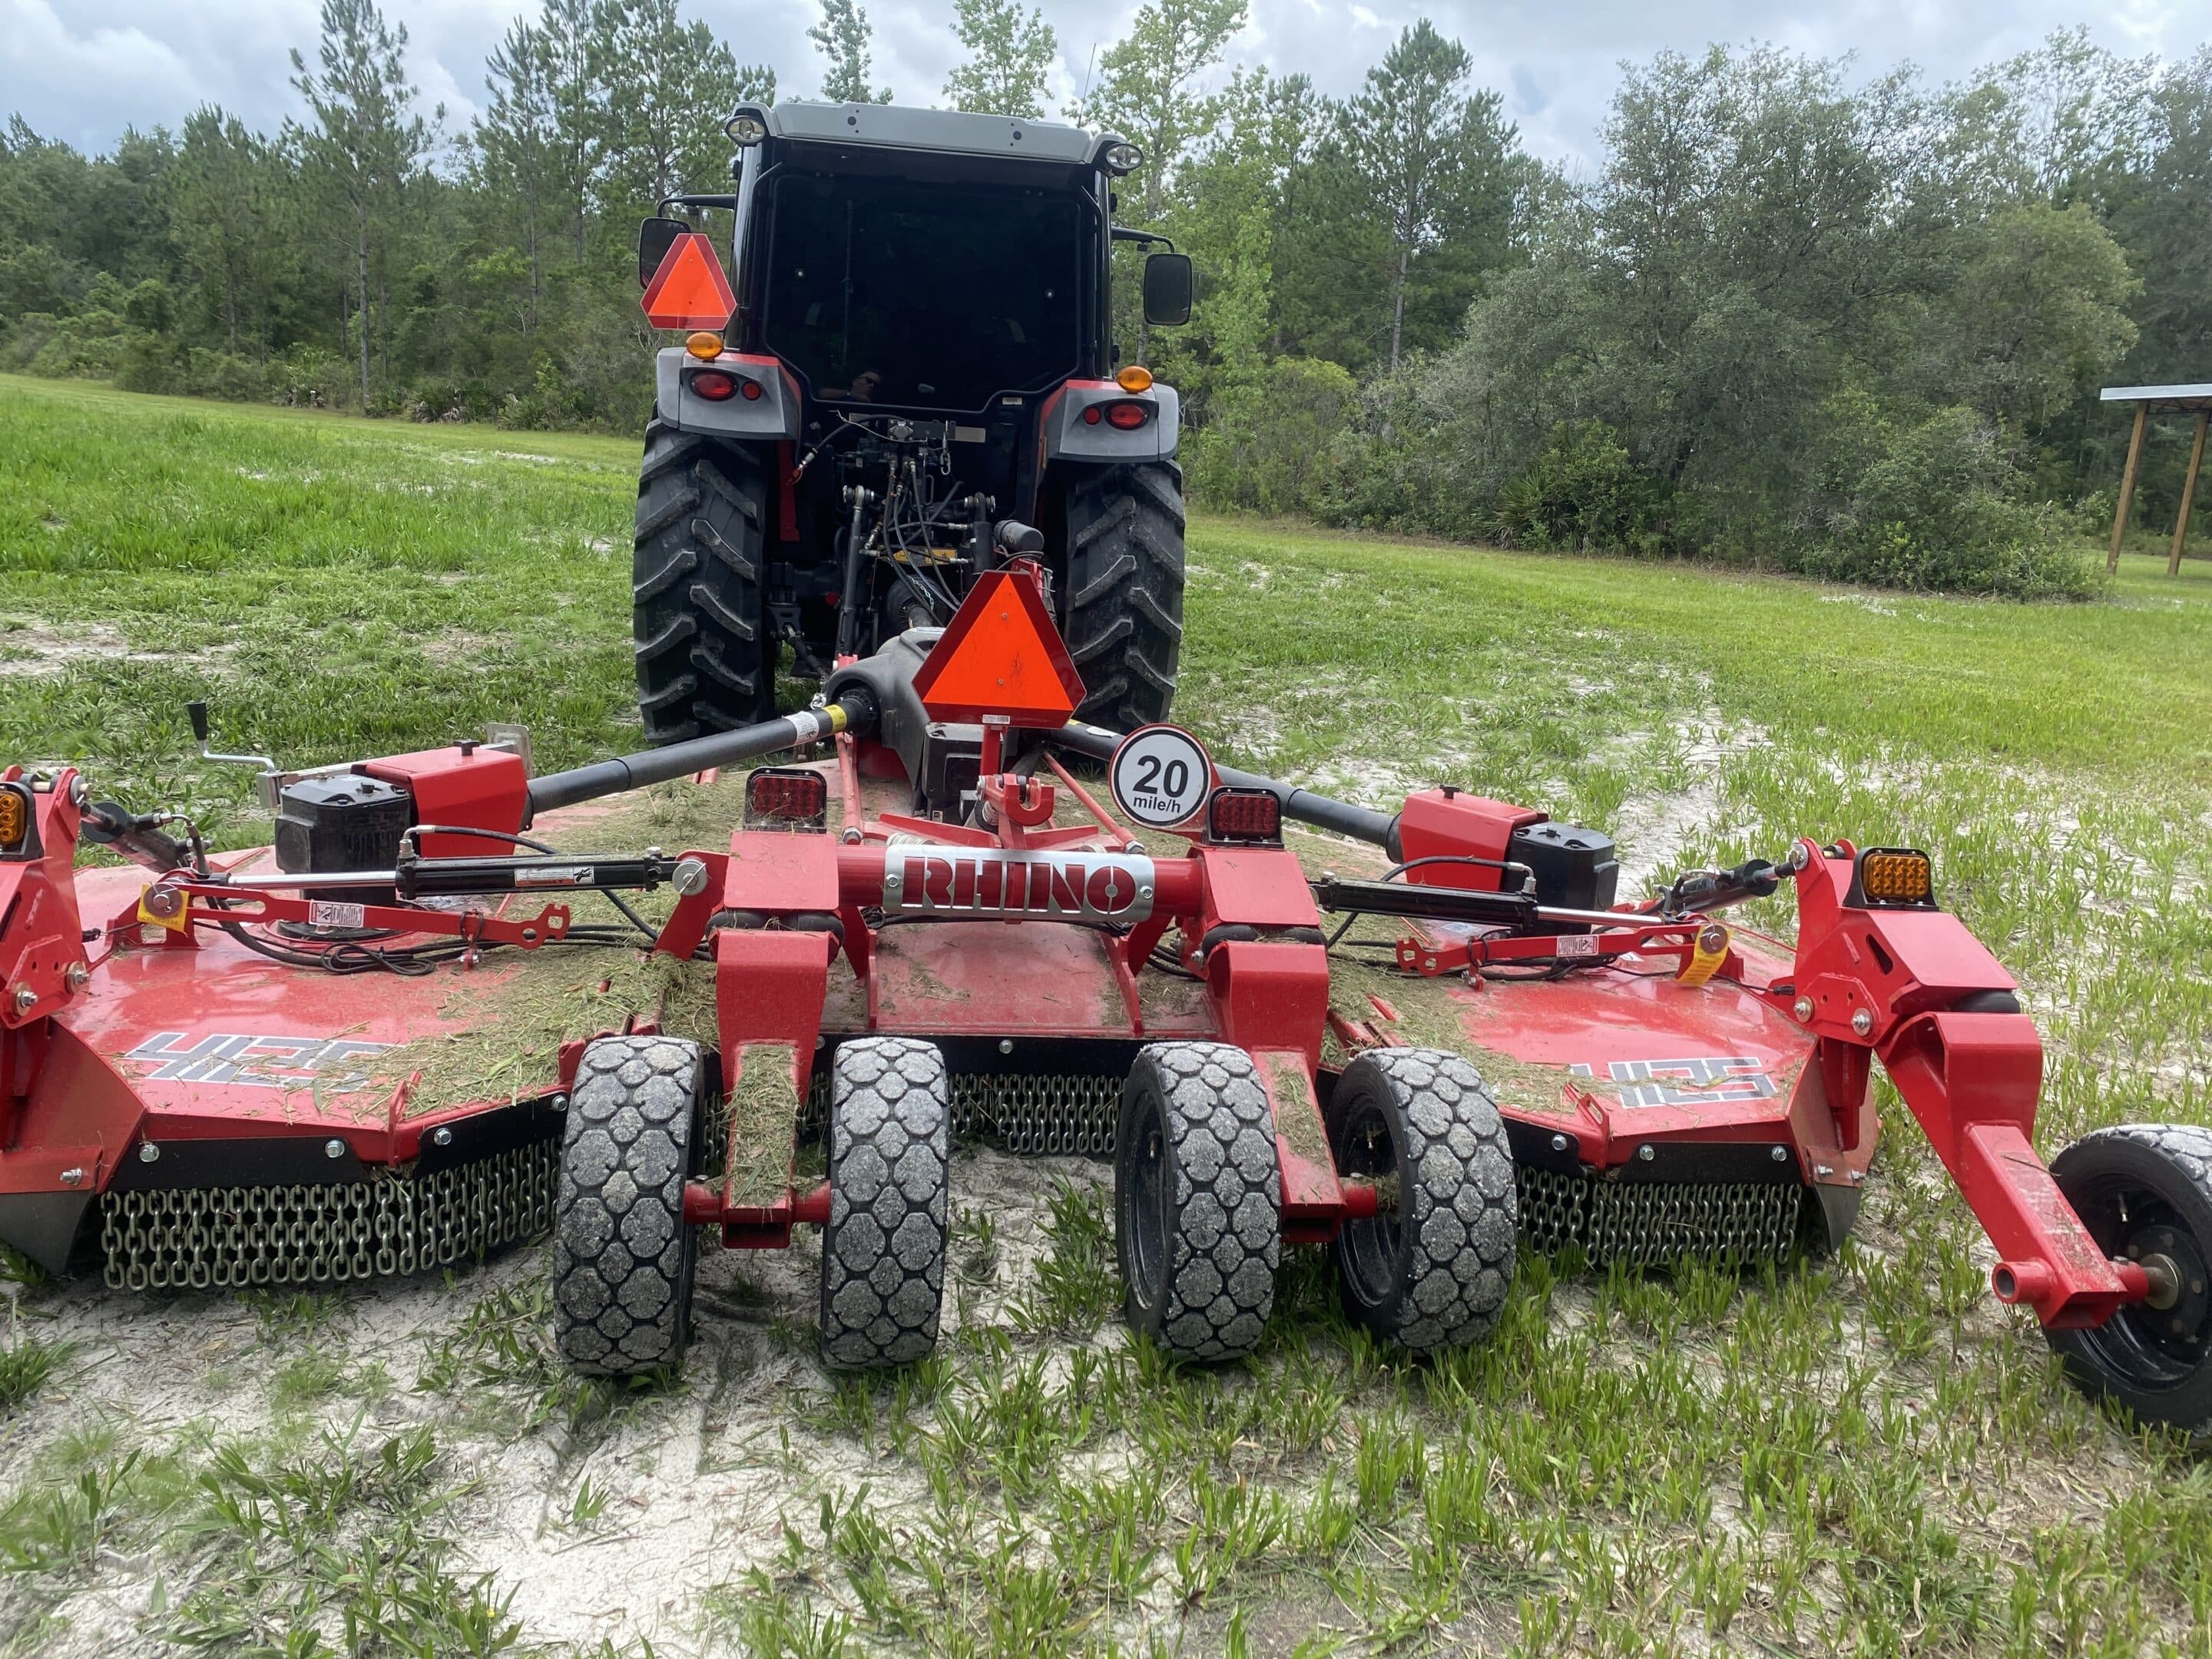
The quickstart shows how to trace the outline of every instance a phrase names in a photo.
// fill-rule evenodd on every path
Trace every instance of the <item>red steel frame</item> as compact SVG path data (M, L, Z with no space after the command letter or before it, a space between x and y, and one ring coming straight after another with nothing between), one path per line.
M1635 1139L1733 1142L1787 1136L1814 1183L1856 1182L1873 1150L1870 1063L1878 1058L1997 1249L1994 1291L2054 1327L2092 1327L2149 1291L2142 1267L2106 1259L2057 1188L2032 1143L2043 1054L2033 1020L2007 1007L2014 981L1954 916L1936 909L1877 909L1849 904L1855 848L1797 848L1798 942L1786 971L1762 978L1758 953L1726 944L1714 976L1737 983L1798 1026L1813 1050L1788 1101L1640 1113ZM840 953L866 993L866 1030L878 1029L878 938L863 912L884 902L886 870L918 859L962 899L963 916L1024 927L1066 926L1050 914L1051 882L1070 896L1091 882L1110 903L1121 891L1104 866L1134 842L1099 803L1055 764L1053 781L1000 771L999 728L988 726L981 794L996 822L990 831L863 809L860 779L888 758L841 736L842 820L835 834L738 830L726 852L696 852L711 872L705 890L679 901L656 946L688 957L720 909L751 911L784 926L713 931L725 1084L765 1044L804 1097L822 1041L832 969ZM1186 856L1151 864L1148 907L1125 933L1097 934L1121 996L1121 1021L1066 1026L1067 1037L1146 1037L1138 981L1170 928L1191 942L1226 927L1257 933L1189 952L1213 1036L1251 1052L1277 1116L1286 1239L1317 1242L1376 1207L1376 1193L1299 1151L1326 1145L1319 1096L1322 1034L1332 1026L1348 1046L1393 1040L1387 1030L1331 1012L1328 954L1310 939L1321 917L1297 859L1279 847L1212 845L1194 833ZM40 854L0 866L0 1194L100 1189L138 1133L147 1109L131 1085L71 1030L68 1018L122 935L138 932L136 908L115 917L89 951L72 870L80 813L76 774L64 770L30 794ZM1618 925L1591 933L1407 939L1401 961L1417 974L1618 951L1655 963L1689 960L1709 923L1622 910ZM373 763L404 777L455 827L519 828L520 769L507 757L459 746ZM1497 859L1524 809L1431 790L1406 805L1423 854ZM370 906L363 923L532 947L566 931L565 905L526 917ZM825 1216L825 1194L791 1189L775 1205L735 1209L699 1182L686 1207L734 1244L787 1243L791 1225ZM1585 1165L1613 1170L1636 1151L1591 1099L1569 1085L1556 1109L1516 1109L1517 1121L1572 1136ZM468 1111L403 1121L404 1086L378 1123L348 1123L347 1144L365 1158L404 1159L434 1126ZM168 1112L164 1135L282 1133L286 1124ZM166 942L189 949L210 896L239 901L240 890L175 878L165 884L197 904ZM307 899L265 892L222 921L306 920ZM1048 867L1042 908L1034 875L1016 881L978 854L1029 855ZM1063 790L1091 822L1054 826ZM1444 866L1456 884L1492 885L1487 872ZM319 1136L331 1126L319 1119L289 1127Z

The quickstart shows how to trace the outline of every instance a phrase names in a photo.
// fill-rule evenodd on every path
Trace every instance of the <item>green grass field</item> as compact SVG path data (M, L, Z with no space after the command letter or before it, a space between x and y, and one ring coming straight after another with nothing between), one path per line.
M0 1369L0 1651L994 1653L2183 1654L2212 1651L2212 1474L2173 1438L2128 1432L2062 1382L2031 1322L1987 1298L1988 1250L1893 1095L1860 1234L1838 1259L1748 1280L1691 1261L1670 1274L1566 1277L1527 1264L1504 1329L1486 1348L1420 1366L1379 1352L1334 1316L1319 1260L1296 1251L1262 1353L1222 1373L1163 1373L1121 1333L1100 1170L972 1155L959 1173L947 1343L928 1365L876 1382L833 1382L813 1360L811 1260L718 1259L685 1381L617 1395L565 1378L543 1337L544 1253L530 1250L451 1282L318 1298L141 1300L76 1285L22 1285ZM2043 1150L2113 1121L2212 1119L2212 568L2130 557L2108 597L2089 605L2013 607L1613 561L1424 546L1243 521L1194 523L1182 717L1234 761L1382 804L1406 787L1448 780L1614 830L1636 874L1781 850L1795 833L1931 847L1942 893L2020 976L2049 1042ZM232 844L262 839L245 773L196 761L181 705L206 696L222 745L307 763L416 747L521 719L547 767L635 744L626 607L633 443L350 421L0 380L0 757L78 761L103 794L186 805Z

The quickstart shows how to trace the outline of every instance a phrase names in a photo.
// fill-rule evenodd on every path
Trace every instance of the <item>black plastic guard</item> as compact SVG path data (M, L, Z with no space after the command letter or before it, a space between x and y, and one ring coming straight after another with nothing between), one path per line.
M0 1194L0 1241L56 1276L66 1271L76 1235L93 1194L88 1191Z

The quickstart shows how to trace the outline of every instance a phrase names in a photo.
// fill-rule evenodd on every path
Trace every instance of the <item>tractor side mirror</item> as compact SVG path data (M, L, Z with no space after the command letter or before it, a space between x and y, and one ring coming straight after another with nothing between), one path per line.
M641 289L648 286L678 238L689 233L691 228L682 220L653 216L642 222L638 240L637 278Z
M1180 325L1188 322L1193 303L1194 276L1191 257L1179 252L1154 252L1146 257L1143 271L1142 289L1144 319L1152 325Z

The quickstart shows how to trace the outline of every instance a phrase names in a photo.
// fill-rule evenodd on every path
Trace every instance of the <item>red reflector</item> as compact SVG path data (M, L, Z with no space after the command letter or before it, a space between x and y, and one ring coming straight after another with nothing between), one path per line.
M1149 410L1146 405L1134 403L1115 403L1107 409L1106 420L1118 428L1126 430L1133 429L1143 425L1149 417Z
M765 767L748 775L744 824L745 830L822 828L825 823L828 795L827 779L822 773L804 768Z
M1276 842L1281 839L1280 802L1275 794L1267 790L1224 787L1214 793L1208 806L1208 837L1216 842Z
M1085 423L1095 425L1099 423L1102 418L1102 405L1092 404L1085 407L1083 411L1082 416Z
M690 388L697 396L713 401L725 401L737 394L738 382L734 376L718 371L707 371L694 374L690 380Z
M743 397L748 401L757 401L763 394L760 383L751 380L744 380L739 382Z

